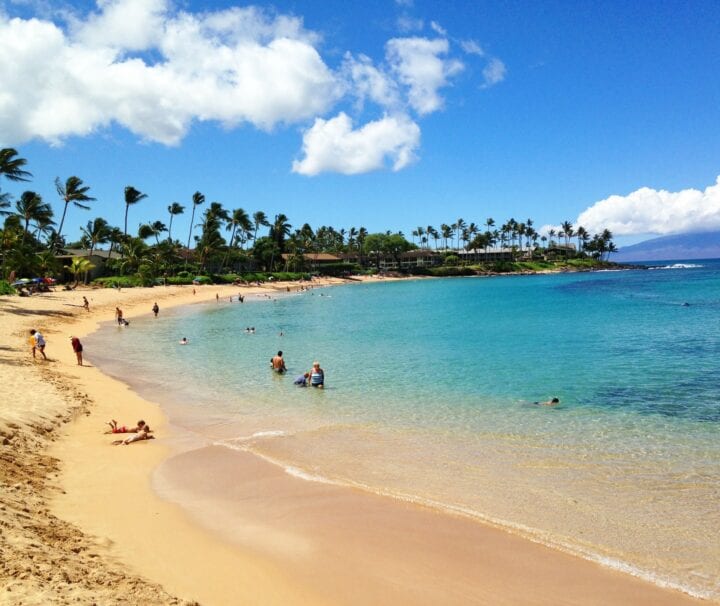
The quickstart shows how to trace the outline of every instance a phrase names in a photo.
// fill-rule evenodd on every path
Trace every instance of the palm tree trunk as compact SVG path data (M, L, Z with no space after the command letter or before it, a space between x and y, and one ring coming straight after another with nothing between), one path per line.
M68 201L66 201L65 204L60 224L58 230L57 235L58 233L58 238L62 238L62 231L68 205Z
M189 233L188 237L186 253L185 268L187 270L189 252L190 250L189 245L190 247L190 241L192 236L192 232L194 220L195 209L195 205L194 203L191 215L191 221Z

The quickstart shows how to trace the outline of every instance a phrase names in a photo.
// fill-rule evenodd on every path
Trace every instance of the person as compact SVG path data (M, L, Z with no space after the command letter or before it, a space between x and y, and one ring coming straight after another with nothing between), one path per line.
M320 365L318 361L314 361L312 369L309 371L310 379L310 386L317 388L324 388L324 372Z
M154 439L154 436L150 434L150 430L149 426L145 425L144 427L132 436L129 437L124 440L116 440L111 443L114 445L128 445L134 442L145 440Z
M307 383L309 379L310 375L311 374L307 372L297 377L296 378L293 383L301 387L307 387Z
M115 314L117 321L118 325L123 325L124 323L123 314L122 310L118 307L116 307Z
M182 345L187 345L189 342L187 338L185 337L184 337L178 342Z
M46 343L43 337L40 332L35 329L32 329L29 331L31 336L30 340L32 348L32 352L33 358L36 358L36 351L40 351L41 354L46 361L47 357L44 351L45 349Z
M238 297L240 303L244 303L244 295L243 297L240 293Z
M157 303L158 302L155 302L152 308L152 310L154 314L155 317L157 317L159 312L159 307Z
M272 367L275 372L282 373L286 372L285 362L283 358L283 351L278 351L277 355L273 357L271 361Z
M88 299L84 296L83 297L83 306L85 310L89 312L89 303Z
M220 294L216 293L216 302L220 303L219 302L219 295Z
M139 420L135 427L122 426L118 426L117 421L111 418L111 421L107 423L110 427L110 430L104 433L136 433L142 430L146 425L145 420Z
M77 364L83 367L83 347L78 337L74 336L71 336L71 345L76 355L77 359Z
M192 294L194 295L196 294L196 290L194 287L192 290Z
M559 398L555 397L554 397L550 399L550 400L542 402L535 402L533 403L537 405L548 406L555 406L559 404L560 402Z

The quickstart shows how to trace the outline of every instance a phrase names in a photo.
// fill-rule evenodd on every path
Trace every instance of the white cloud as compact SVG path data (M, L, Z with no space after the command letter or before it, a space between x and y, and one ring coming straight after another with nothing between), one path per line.
M430 26L433 31L434 31L439 35L444 37L447 36L447 32L441 25L434 21L431 21Z
M234 9L206 14L169 13L165 0L103 0L98 11L84 21L75 20L66 32L50 21L0 18L0 130L6 145L37 138L56 144L71 135L86 135L117 122L143 138L167 144L178 144L194 120L217 120L230 127L247 121L261 129L271 129L278 124L308 120L331 108L345 90L337 75L325 64L313 44L317 36L304 30L300 19L270 16L257 9Z
M488 63L483 70L484 84L483 86L487 88L496 84L504 80L506 73L506 68L503 62L497 58L493 58L488 61Z
M464 52L471 55L484 56L484 52L482 48L476 41L472 40L465 40L459 42Z
M417 31L421 31L424 27L424 22L422 19L416 18L406 14L402 14L397 19L397 27L399 31L403 33L407 33Z
M396 83L389 75L379 68L373 65L369 57L362 55L356 58L348 53L345 57L344 66L348 79L352 84L352 91L358 98L362 102L367 99L385 108L397 108L400 103L400 92Z
M386 116L379 120L368 123L356 130L353 129L352 119L342 112L331 120L317 119L312 127L304 133L303 142L304 159L293 162L293 171L300 174L313 176L323 172L337 172L348 175L367 172L385 167L390 161L393 170L398 171L410 164L415 158L415 153L420 141L420 128L406 116Z
M715 184L707 187L704 191L688 189L677 192L671 192L643 187L625 196L614 195L597 202L580 214L577 223L592 232L608 228L615 236L655 234L663 235L720 229L720 175Z
M255 7L199 12L179 11L175 0L96 0L96 9L84 15L58 4L43 18L10 18L6 4L0 0L0 144L15 146L34 139L57 145L70 137L91 135L117 124L144 140L177 146L195 121L215 121L229 129L245 123L266 131L290 124L313 125L304 132L303 159L294 163L293 170L307 175L333 170L349 174L391 166L398 171L414 160L420 139L420 128L408 115L411 110L422 116L443 108L441 92L465 66L451 55L445 30L434 21L431 26L440 38L413 37L395 38L386 43L384 61L376 65L367 55L346 53L339 69L328 66L319 52L320 35L305 28L302 19ZM342 103L357 113L375 114L354 130L351 119L337 107ZM462 43L466 54L482 52L477 43ZM34 6L45 0L12 0ZM332 120L320 117L337 114Z
M413 37L392 39L386 43L386 55L391 68L402 84L408 87L408 100L411 107L421 114L426 114L442 108L443 101L438 92L440 88L449 85L448 79L465 68L459 60L442 58L448 53L448 41L444 39L431 39Z

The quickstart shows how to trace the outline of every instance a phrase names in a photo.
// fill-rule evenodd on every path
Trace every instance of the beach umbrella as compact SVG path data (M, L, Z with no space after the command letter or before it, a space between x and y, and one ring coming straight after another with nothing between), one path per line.
M31 281L27 278L21 278L23 279L19 279L12 283L12 286L16 286L25 285L29 283Z

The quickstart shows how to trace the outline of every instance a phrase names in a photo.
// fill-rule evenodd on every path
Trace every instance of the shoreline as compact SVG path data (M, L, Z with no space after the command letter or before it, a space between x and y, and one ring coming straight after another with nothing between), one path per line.
M222 538L198 526L185 511L154 494L149 479L158 465L168 464L168 448L160 439L126 448L108 449L111 436L102 436L102 424L122 411L121 423L133 423L135 416L146 418L161 439L169 429L160 407L139 397L124 384L91 368L77 368L72 350L56 334L82 336L97 328L96 311L103 311L107 321L120 298L128 319L148 312L155 298L162 308L214 299L216 291L229 295L253 290L235 286L198 286L201 296L193 298L188 287L160 287L104 293L98 310L91 301L91 313L62 314L66 301L105 292L93 290L45 294L30 298L33 309L38 298L57 305L36 308L36 316L21 312L27 299L19 299L17 325L25 329L44 316L41 327L49 326L48 353L54 359L56 348L62 350L53 366L52 386L63 383L73 399L86 399L81 417L63 431L63 437L52 446L52 455L62 460L61 485L66 494L56 494L51 510L93 536L102 537L101 560L117 560L134 574L145 576L171 593L208 604L222 603L223 596L269 604L376 603L393 590L393 603L423 603L415 588L421 578L425 595L444 596L451 583L447 577L426 578L416 573L438 566L454 574L457 603L556 603L561 595L569 603L606 603L612 592L614 603L692 604L704 602L533 543L475 521L465 521L416 505L405 504L342 487L333 493L334 507L323 506L327 488L319 496L313 483L290 477L251 454L230 465L235 478L247 474L246 487L265 513L280 493L292 495L282 503L291 508L307 502L315 508L304 521L311 532L281 526L277 520L271 525L283 551L300 537L316 551L321 544L326 551L353 544L356 566L339 566L333 575L353 579L365 573L365 594L344 595L343 587L318 568L318 557L294 569L291 560ZM357 569L378 556L377 548L390 567L405 573L405 582ZM21 360L19 368L33 375L44 366L21 361L30 354L14 346L7 358ZM412 528L389 544L381 536L407 524ZM383 531L371 525L359 532L367 510ZM25 411L10 408L22 421L32 423ZM491 545L483 558L473 549L478 545ZM16 346L24 338L18 328L10 338ZM18 407L23 405L22 392L13 384ZM4 297L0 313L6 316L6 302L18 300ZM329 513L346 523L329 524ZM539 575L537 561L550 562ZM167 596L155 603L180 603ZM427 559L435 552L444 554L440 560ZM528 586L516 587L519 574ZM466 559L456 554L460 542ZM55 408L68 410L69 400ZM50 392L44 396L45 404L54 397ZM255 291L268 293L268 287L258 287ZM188 470L194 463L182 460ZM436 551L450 536L454 539ZM351 534L343 539L339 530ZM258 493L271 485L266 495ZM476 538L470 545L468 535Z

